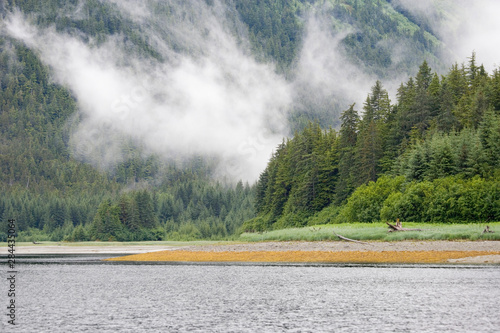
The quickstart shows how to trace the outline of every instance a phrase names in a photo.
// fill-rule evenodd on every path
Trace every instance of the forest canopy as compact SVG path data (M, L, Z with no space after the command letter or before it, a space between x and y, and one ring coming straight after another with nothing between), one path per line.
M448 74L441 77L434 73L425 61L421 64L418 74L399 86L396 104L391 105L387 92L380 81L376 82L367 97L360 117L353 104L342 113L340 131L332 129L322 130L318 123L312 123L279 146L257 183L256 202L257 217L245 223L244 230L259 230L303 226L310 223L345 222L368 222L399 219L418 222L469 222L492 221L500 219L500 91L500 72L495 70L489 75L477 61L474 52L466 64L452 66ZM324 209L328 212L324 221L319 221L313 217Z
M17 219L19 240L42 241L201 239L236 237L241 230L263 230L316 223L389 220L397 218L416 221L469 222L499 220L498 170L499 152L500 73L496 68L489 74L472 53L464 64L446 64L450 52L432 23L389 0L273 1L269 0L203 1L148 1L143 10L131 11L124 2L89 0L10 0L0 3L0 196L0 241L6 240L8 219ZM150 102L130 109L133 136L121 133L120 118L92 118L93 113L84 111L101 94L78 94L75 88L57 76L68 67L56 67L65 57L50 63L42 50L6 31L14 16L20 18L34 30L39 30L38 39L48 35L73 42L55 46L80 45L91 58L105 58L106 45L121 46L111 62L97 63L100 70L114 70L120 80L132 72L152 74L142 76ZM193 142L211 152L228 142L236 149L224 153L241 158L238 167L246 166L259 151L263 168L272 152L271 158L256 183L225 178L232 167L223 154L191 153L181 157L181 152L162 154L163 146L175 146L204 130L219 136L222 128L215 126L221 119L233 125L227 133L246 138L246 127L251 123L258 132L242 147L234 137L211 144L202 140ZM203 115L206 122L168 123L168 130L179 130L179 138L163 130L146 144L151 127L138 125L135 116L150 116L152 126L162 119L162 113L147 113L153 109L162 109L166 103L177 114ZM154 81L165 71L187 63L195 83L205 83L185 96L169 95L183 87L167 85L173 79ZM195 95L222 82L215 92L230 93L218 99L208 92L194 114L176 106L188 104ZM390 100L387 85L396 77L409 77L398 88L395 102ZM204 106L212 101L229 106L220 114ZM66 71L62 76L94 88L92 82L79 82L80 77ZM225 57L228 43L237 50ZM216 67L228 60L233 61L223 69ZM215 72L215 78L196 76ZM85 141L74 135L81 129ZM97 73L84 66L82 73ZM362 104L357 97L368 93ZM246 121L235 118L244 113ZM213 66L195 67L206 62ZM265 78L268 85L257 85ZM281 97L286 102L274 104Z

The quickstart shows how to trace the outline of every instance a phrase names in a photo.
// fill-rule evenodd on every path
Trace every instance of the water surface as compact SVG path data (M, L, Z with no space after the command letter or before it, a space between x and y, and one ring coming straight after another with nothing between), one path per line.
M405 332L498 332L500 328L500 266L456 266L388 265L382 266L272 265L152 265L102 264L98 261L102 256L73 256L62 261L58 258L33 257L18 266L16 285L17 325L14 331L2 315L1 332ZM2 309L7 305L6 293L7 285L2 282Z

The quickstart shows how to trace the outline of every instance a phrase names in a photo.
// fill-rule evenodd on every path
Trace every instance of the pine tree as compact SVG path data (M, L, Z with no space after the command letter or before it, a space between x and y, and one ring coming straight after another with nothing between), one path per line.
M408 110L407 116L409 120L409 125L412 128L416 128L419 132L421 136L429 126L431 121L432 109L432 101L430 93L428 90L432 82L432 74L431 70L428 66L425 60L420 67L416 79L416 84L415 88L416 93L414 102Z
M134 197L136 202L138 215L139 225L144 228L151 229L157 226L158 222L156 217L156 213L154 210L154 205L151 196L147 190L143 190L137 192Z
M134 198L127 195L122 195L118 201L119 213L119 218L122 224L130 231L135 232L139 230L141 226L139 217L139 213L137 207L137 203Z
M437 129L445 132L449 132L454 129L458 129L459 124L453 112L454 106L453 98L453 94L451 90L447 79L445 78L442 82L442 86L439 98L439 107L435 118L436 122L436 127Z
M448 176L456 174L456 166L455 155L451 146L449 138L441 135L437 135L431 140L430 147L430 157L428 163L428 168L426 174L426 179L431 180Z
M496 115L492 111L488 111L485 115L483 120L479 126L479 135L482 146L484 150L484 155L487 162L490 168L499 168L500 154L500 116Z
M372 120L360 131L357 143L356 152L358 167L356 178L356 186L364 184L370 181L375 181L377 178L380 171L379 161L383 155L381 138L374 120Z
M479 69L476 63L476 54L474 51L469 59L467 70L467 74L468 84L472 87L476 85L476 78L478 77L478 73Z
M429 98L430 118L433 119L438 116L440 108L441 102L441 94L442 92L441 85L439 77L435 72L434 74L427 90L428 90Z
M358 171L355 182L356 187L369 181L375 181L382 170L381 165L381 160L384 154L384 147L387 140L387 123L390 113L390 102L387 91L383 88L381 83L378 80L372 88L371 93L367 98L363 108L364 114L359 126L359 134L357 138L356 153L356 161L358 165Z
M336 203L338 204L342 203L355 188L355 149L357 140L359 120L359 116L356 110L354 110L354 103L347 110L342 113L341 118L341 125L339 143L339 165L338 170L339 176L338 183L336 187Z
M365 110L365 115L369 120L372 116L374 121L381 122L385 122L389 116L390 110L390 102L387 90L384 89L381 82L377 80L375 84L371 90L371 94L369 98L369 105L366 106L366 108L373 112L373 116L366 114L369 112Z
M468 86L467 79L464 67L459 68L458 64L455 63L451 68L447 76L447 81L451 92L453 97L453 101L455 105L459 103L460 99L468 92Z
M312 203L312 209L314 212L319 211L335 201L339 174L339 139L335 130L330 129L329 131L325 131L321 143L318 147L319 163L318 186L318 192L315 199Z
M418 90L427 91L433 79L432 71L428 64L426 60L424 60L424 61L420 67L416 77L416 89Z
M424 180L425 173L428 167L427 162L427 155L424 148L421 144L416 144L409 154L409 157L406 157L408 162L406 168L405 176L408 181L420 181Z
M122 227L119 218L118 207L111 205L111 201L109 199L105 199L100 205L92 223L90 227L90 235L93 240L116 240L117 236L121 233Z
M269 199L269 205L271 217L271 222L273 222L279 218L288 199L292 184L292 180L289 174L291 172L291 168L289 168L287 163L289 147L283 143L276 152L276 156L275 163L271 169L270 178L270 185L266 194Z
M500 112L500 69L495 69L494 71L493 69L493 74L491 80L491 101L493 109L495 110L498 115Z

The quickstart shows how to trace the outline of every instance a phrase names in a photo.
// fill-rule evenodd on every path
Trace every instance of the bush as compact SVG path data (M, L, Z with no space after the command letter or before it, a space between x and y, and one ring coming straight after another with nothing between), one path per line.
M76 242L83 241L88 241L89 239L88 235L85 229L82 225L78 225L78 226L74 228L73 232L69 235L67 235L64 239L64 241Z
M243 232L261 232L266 230L270 230L272 222L271 221L270 214L266 214L266 215L256 217L243 223L241 230Z
M338 222L336 218L339 214L341 207L333 205L331 205L310 217L307 222L307 225L312 226L314 225L327 224Z
M398 218L405 221L428 222L467 222L494 221L500 219L500 182L494 179L486 180L477 176L471 179L465 180L457 176L436 179L432 182L426 181L419 183L415 182L409 183L403 192L395 192L388 196L383 205L380 214L382 220L394 220Z
M335 222L339 223L346 222L371 222L380 220L380 214L384 201L388 198L390 194L400 190L405 179L404 176L394 177L383 176L375 182L371 182L366 185L359 186L348 199L346 204L341 210Z
M414 182L408 184L403 192L397 192L391 193L384 202L380 212L381 220L386 221L393 221L398 218L405 221L424 221L426 213L425 210L432 195L433 188L432 183L425 181L420 183Z

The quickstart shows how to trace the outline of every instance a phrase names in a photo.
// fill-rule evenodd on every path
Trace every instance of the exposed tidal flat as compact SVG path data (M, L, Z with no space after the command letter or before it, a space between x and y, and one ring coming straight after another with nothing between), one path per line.
M191 241L187 242L179 241L143 241L139 242L40 242L35 244L31 242L17 242L15 248L17 255L46 254L126 254L128 253L133 254L157 251L178 249L186 246L205 245L219 243L219 241ZM0 255L7 254L7 243L0 243Z
M274 241L252 242L236 242L219 241L215 242L160 242L156 245L152 242L123 243L115 242L111 244L79 243L62 244L54 243L30 245L21 243L17 248L18 256L27 255L108 254L109 261L147 262L219 262L223 263L232 262L267 263L271 262L282 263L404 263L412 264L423 263L455 263L500 264L500 241L400 241L396 242L374 241L359 243L340 241Z
M485 224L447 224L405 223L405 227L412 228L419 227L422 231L398 232L388 232L384 223L355 223L294 228L258 233L244 233L236 241L188 241L112 242L81 242L73 243L65 242L17 243L16 250L18 254L111 254L110 261L187 262L247 262L326 263L461 263L500 264L500 241L496 240L500 233L500 223L488 223L492 233L483 233ZM335 232L359 241L352 242L339 239ZM7 246L0 246L0 254L6 251Z
M224 262L285 263L362 263L372 264L381 263L385 264L396 263L410 264L427 263L451 263L455 262L466 263L500 264L500 242L492 241L464 242L438 241L431 241L419 242L403 241L395 243L387 242L368 242L363 244L346 242L313 242L296 241L292 242L268 242L233 244L223 244L188 246L184 248L166 251L159 251L112 258L105 260L112 261L205 262Z
M397 232L388 232L385 223L347 223L334 225L325 225L278 230L258 233L245 233L240 236L241 243L197 244L179 248L172 251L160 251L109 259L115 261L230 262L277 262L300 263L406 263L410 264L425 263L475 263L500 264L500 241L497 241L500 232L495 232L496 228L500 230L500 223L489 223L492 233L482 233L486 225L478 224L450 224L406 223L407 228L419 228L421 231ZM359 241L357 243L340 240L336 234L337 233Z

